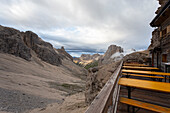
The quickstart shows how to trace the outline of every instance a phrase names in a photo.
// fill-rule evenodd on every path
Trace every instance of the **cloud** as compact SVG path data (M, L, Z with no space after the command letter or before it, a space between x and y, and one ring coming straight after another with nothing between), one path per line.
M86 50L93 51L102 52L106 50L109 45L114 44L121 46L126 49L132 48L139 49L146 49L150 42L152 28L148 25L155 15L154 14L158 6L157 0L94 0L1 0L0 9L0 24L13 27L24 31L27 30L31 30L36 33L42 38L46 41L48 41L54 45L54 47L58 48L63 45L68 50Z

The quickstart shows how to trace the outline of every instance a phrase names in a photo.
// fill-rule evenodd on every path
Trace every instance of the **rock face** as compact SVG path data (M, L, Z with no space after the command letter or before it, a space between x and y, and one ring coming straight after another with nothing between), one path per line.
M117 62L116 62L108 64L103 65L99 67L91 68L88 70L88 73L86 81L85 97L86 104L87 102L88 106L94 99L100 91L107 81L108 81L112 74L116 69L120 63L120 61L119 61Z
M81 57L77 58L74 58L74 62L77 63L82 64L84 66L95 61L98 61L102 55L101 55L97 53L98 54L89 55L91 54L82 54Z
M56 49L60 55L62 55L61 59L62 58L65 57L67 59L71 59L69 60L73 61L73 57L65 51L64 47L62 45L61 49Z
M80 58L82 60L98 60L98 59L101 55L97 53L98 54L89 55L91 54L82 54Z
M32 57L31 51L35 52L37 56L38 57L42 60L53 65L59 65L61 64L61 60L60 56L56 53L53 47L50 43L44 41L40 38L34 33L30 31L22 32L19 31L12 28L11 28L0 26L0 51L6 53L12 54L14 55L22 58L29 61L31 60L31 55Z
M149 50L144 50L146 51L141 51L132 53L127 55L123 58L124 62L135 62L144 63L150 65L150 59L149 54Z
M123 49L120 46L116 46L116 45L110 45L105 53L102 58L100 58L100 60L99 60L99 65L107 64L116 60L114 59L114 54L116 54L116 53L122 53L123 52ZM122 57L122 55L118 55L119 56ZM117 56L117 55L116 56Z
M29 61L31 60L31 49L27 46L26 45L23 40L22 38L23 38L21 33L17 30L14 29L1 26L0 27L0 52L8 53L22 58Z
M97 95L102 88L109 79L120 63L120 62L123 57L121 53L123 52L123 49L121 47L114 45L112 45L108 47L108 49L104 55L100 57L98 61L99 63L98 67L90 68L88 71L88 73L86 82L85 99L87 100L85 100L87 104L90 104Z

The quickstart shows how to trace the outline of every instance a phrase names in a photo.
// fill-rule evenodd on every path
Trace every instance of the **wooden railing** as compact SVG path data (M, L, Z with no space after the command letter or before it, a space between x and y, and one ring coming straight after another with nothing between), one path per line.
M116 70L111 77L107 82L104 87L103 87L99 93L95 98L91 104L88 108L85 113L116 113L117 109L118 100L119 96L119 92L120 88L118 84L118 81L120 77L122 64L123 64L123 61L122 61Z

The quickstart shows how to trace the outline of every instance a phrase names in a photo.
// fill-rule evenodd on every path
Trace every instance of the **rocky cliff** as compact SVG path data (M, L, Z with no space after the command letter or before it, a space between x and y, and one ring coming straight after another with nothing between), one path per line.
M90 68L88 71L88 73L86 81L85 97L85 100L88 105L89 105L97 95L105 84L109 79L110 78L112 74L116 69L120 63L120 61L118 61L113 63L103 65L98 67Z
M0 52L8 53L22 58L29 61L31 60L33 53L35 53L37 57L38 57L42 60L53 65L60 65L61 63L61 59L59 55L55 50L51 44L42 40L42 39L38 37L38 35L30 31L22 32L19 31L15 29L7 27L0 26Z
M73 61L73 57L65 51L65 49L62 45L61 49L56 49L56 52L59 53L59 54L63 60L63 58L70 59L72 61Z
M121 47L114 45L112 45L108 47L108 49L103 56L100 56L99 61L98 59L99 65L97 67L91 68L88 71L88 73L86 81L85 98L87 100L85 100L87 104L90 104L97 95L102 88L111 76L120 63L121 59L123 58L123 54L120 54L124 51L123 50Z
M83 54L78 58L74 58L74 62L77 63L78 63L84 66L95 61L98 61L102 55L101 55L97 53L98 54L89 55L91 54Z
M123 58L124 62L136 62L144 64L143 63L150 65L151 61L150 62L151 59L149 55L149 50L146 50L142 51L134 52L130 54L128 54Z
M105 53L99 60L99 65L110 64L108 63L114 62L118 59L119 61L123 56L123 54L120 54L123 52L123 48L122 48L119 46L114 45L110 45Z

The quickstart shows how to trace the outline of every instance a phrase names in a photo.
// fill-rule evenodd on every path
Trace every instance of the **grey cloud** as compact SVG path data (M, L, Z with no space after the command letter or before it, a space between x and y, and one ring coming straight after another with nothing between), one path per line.
M154 12L158 6L157 0L61 0L0 0L0 24L14 27L21 30L31 30L35 32L46 41L50 41L56 47L63 45L69 50L74 49L72 50L93 51L102 51L107 49L110 44L116 44L121 46L125 48L132 48L139 49L143 48L146 49L150 42L152 28L148 25L154 16ZM73 32L68 31L67 28L75 28L76 32L73 29ZM94 41L94 43L88 43L86 39ZM87 30L82 31L85 27ZM107 30L105 33L103 29ZM54 33L50 34L52 30ZM56 33L55 30L59 30ZM119 38L119 34L122 35ZM60 30L64 30L60 32Z

